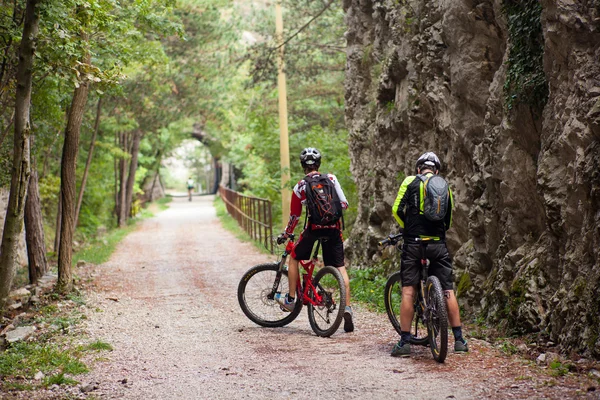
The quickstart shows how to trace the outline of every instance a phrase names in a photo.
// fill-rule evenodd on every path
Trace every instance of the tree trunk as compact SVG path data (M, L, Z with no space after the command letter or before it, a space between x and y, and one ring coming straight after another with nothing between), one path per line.
M135 181L135 176L138 164L138 158L139 148L142 136L142 131L136 130L133 135L132 141L131 160L129 166L129 175L127 180L126 195L126 216L129 217L131 216L132 205L133 199L133 192Z
M70 109L66 128L61 165L61 188L62 210L62 220L60 234L60 245L58 255L58 279L56 287L57 291L64 293L71 291L73 286L72 271L72 245L75 227L75 217L76 165L81 125L88 96L89 86L89 81L85 80L79 83L79 87L75 89ZM89 64L91 59L89 52L84 59L84 64Z
M96 137L99 129L99 125L101 113L102 100L101 96L98 101L97 108L96 118L92 137L87 159L78 197L75 218L75 226L79 225L78 224L78 220L81 208L83 196L85 190L87 178L93 155L95 144Z
M118 219L118 226L121 227L125 226L127 218L126 209L126 189L127 167L127 159L124 157L122 157L119 164L119 171L120 183L119 196ZM123 151L127 151L128 147L127 142L127 134L123 133L121 136L121 143Z
M55 231L54 250L54 254L58 254L60 247L60 235L62 219L62 197L59 189L58 198L57 208L56 221Z
M162 157L162 151L159 151L157 155L156 156L157 161L156 162L156 174L153 179L150 196L149 201L151 202L155 201L154 194L156 182L158 179L160 184L160 179L159 177L160 173L160 169Z
M114 201L115 205L114 210L118 222L119 210L119 162L116 157L113 158L114 162L113 164L114 170ZM116 132L115 137L115 146L118 147L119 143L120 134Z
M39 19L38 0L27 0L26 12L22 38L19 54L15 107L14 136L14 147L11 185L9 200L0 250L0 309L4 307L5 300L10 290L16 268L17 248L23 224L24 213L30 169L30 114L32 79L34 56L39 25Z
M213 187L211 193L211 194L215 194L218 192L221 178L222 174L222 172L220 160L217 156L213 158L214 166L214 178Z
M47 270L46 248L45 243L41 205L38 182L38 175L37 170L33 167L29 181L27 197L25 207L25 218L26 239L29 268L29 279L31 284L37 283L37 280L45 274Z

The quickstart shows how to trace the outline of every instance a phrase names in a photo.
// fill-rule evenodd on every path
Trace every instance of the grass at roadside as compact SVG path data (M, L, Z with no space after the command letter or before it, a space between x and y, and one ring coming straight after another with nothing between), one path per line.
M160 199L159 199L155 202L159 207L161 211L166 209L169 208L169 203L173 202L172 201L172 197L169 195L168 195L164 197Z
M384 271L376 268L360 269L350 268L348 272L350 279L350 289L353 300L364 305L369 309L382 313L386 313L384 301L384 291L387 279L384 273Z
M249 242L253 244L258 250L265 254L270 254L263 244L259 242L254 240L240 227L235 219L227 212L226 205L220 197L216 196L213 205L216 210L217 216L220 220L224 228L232 233L238 239L245 242Z
M90 371L84 360L88 354L111 351L113 346L100 340L82 336L78 327L87 317L84 313L85 303L83 297L76 293L62 297L54 293L49 293L40 297L40 303L26 310L18 321L19 326L35 326L36 330L33 337L26 341L19 341L5 346L5 350L0 352L0 374L3 378L0 384L0 392L15 391L26 391L49 387L53 385L78 385L77 376Z
M107 233L104 237L95 239L84 248L77 252L73 256L73 263L76 265L78 261L83 260L90 263L97 264L102 264L108 260L120 241L136 228L136 222L123 228L117 228Z
M152 203L145 208L141 210L137 217L131 221L128 225L122 228L117 228L110 231L103 236L95 239L82 249L73 255L73 262L75 266L79 260L83 260L90 263L97 264L102 264L108 260L118 244L122 240L130 233L135 230L138 222L151 217L157 212L163 211L169 207L168 204L172 201L172 197L164 197Z

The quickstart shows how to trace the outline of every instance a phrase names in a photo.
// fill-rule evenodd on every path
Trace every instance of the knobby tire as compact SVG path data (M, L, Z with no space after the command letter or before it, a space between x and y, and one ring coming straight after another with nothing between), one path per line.
M316 307L309 303L308 306L308 317L310 325L314 332L319 336L324 337L328 337L337 331L342 321L346 303L346 290L343 278L338 269L331 266L325 266L319 270L313 279L313 284L318 292L325 287L320 283L325 281L328 277L335 279L339 293L335 295L336 299L336 303ZM320 325L325 315L330 322L328 327L323 330Z
M426 282L426 288L427 310L428 313L427 324L430 346L433 357L438 363L443 363L447 355L448 349L448 317L446 304L441 285L437 277L429 276Z
M259 325L265 327L282 327L292 322L299 314L302 308L302 301L296 301L296 306L292 312L283 311L275 299L268 299L267 296L271 293L276 274L279 269L279 263L268 263L255 266L249 269L242 277L238 286L238 301L243 312L250 320ZM283 275L278 288L285 294L288 290L287 271L282 271ZM257 292L251 293L246 293L249 285L257 287Z

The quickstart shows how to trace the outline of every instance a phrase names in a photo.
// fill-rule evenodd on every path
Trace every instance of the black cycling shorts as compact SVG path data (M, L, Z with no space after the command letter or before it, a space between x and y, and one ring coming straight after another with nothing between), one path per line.
M344 254L342 232L338 229L318 229L312 230L309 228L303 231L295 245L290 257L299 260L308 260L311 258L314 244L320 237L322 240L321 244L324 264L329 266L340 267L344 267Z
M426 244L416 243L408 243L404 242L401 258L401 272L402 286L418 286L420 281L421 259L421 247L425 245L426 249L425 256L430 261L429 274L435 276L439 279L443 290L453 290L453 284L454 280L451 257L444 242L431 242Z

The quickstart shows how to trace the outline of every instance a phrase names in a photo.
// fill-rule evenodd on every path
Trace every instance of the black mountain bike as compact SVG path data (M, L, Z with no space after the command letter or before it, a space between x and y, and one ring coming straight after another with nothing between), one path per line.
M445 360L448 350L448 317L445 299L441 285L437 277L428 275L429 260L425 256L426 245L430 240L426 238L416 238L415 241L421 244L421 278L414 301L414 316L409 330L411 334L411 344L429 346L434 359L441 364ZM400 270L390 275L386 284L384 298L386 310L391 323L397 332L401 335L400 316L400 310L402 298L402 288ZM402 239L402 234L390 235L385 239L379 242L379 246L397 245Z

